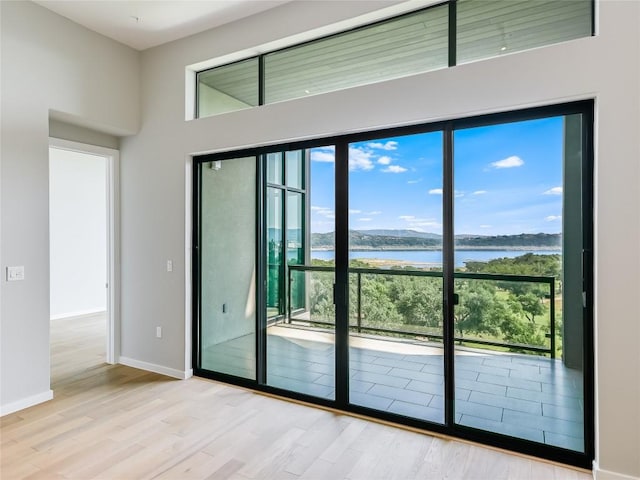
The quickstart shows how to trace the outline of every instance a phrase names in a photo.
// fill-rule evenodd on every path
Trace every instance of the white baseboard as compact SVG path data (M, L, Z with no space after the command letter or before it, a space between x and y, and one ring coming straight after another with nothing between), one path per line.
M183 380L193 376L193 370L191 369L184 371L179 370L130 358L126 357L120 356L118 362L120 364L156 373Z
M640 477L631 476L606 470L600 469L598 463L594 461L593 464L593 476L595 480L640 480Z
M0 416L4 416L30 407L53 399L53 390L49 390L38 394L34 395L9 404L0 406Z
M90 315L101 313L106 313L106 309L104 307L102 308L84 310L53 315L50 316L50 320L56 320L61 319L81 316Z

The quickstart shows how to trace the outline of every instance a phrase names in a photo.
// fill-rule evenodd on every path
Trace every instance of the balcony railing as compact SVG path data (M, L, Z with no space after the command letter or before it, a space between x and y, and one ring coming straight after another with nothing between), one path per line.
M497 338L464 337L460 335L454 335L454 341L466 344L505 348L512 350L534 352L538 354L547 354L554 359L556 355L555 297L556 282L555 277L461 272L454 272L454 280L456 284L456 297L461 305L471 297L466 296L464 281L492 282L496 287L496 291L504 292L516 288L518 284L538 285L544 289L544 295L538 298L541 303L543 298L548 299L548 328L544 336L550 340L547 345L507 341ZM431 323L440 324L438 329L411 330L404 328L391 328L368 325L363 311L367 301L363 292L363 278L373 278L377 276L443 279L442 271L430 271L360 268L349 268L350 279L355 277L355 283L350 281L350 299L355 293L355 304L351 303L349 311L350 323L350 331L361 333L366 332L396 336L419 336L439 341L443 340L441 324L442 320L432 319ZM333 273L335 269L330 266L290 265L288 269L287 310L286 323L302 322L306 324L327 327L335 324L320 318L311 318L310 294L307 290L311 287L305 279L307 273ZM333 278L325 280L321 288L331 290L326 295L333 297ZM504 301L495 298L495 303ZM297 280L301 275L304 281ZM491 318L494 322L501 319ZM353 317L356 324L352 324Z

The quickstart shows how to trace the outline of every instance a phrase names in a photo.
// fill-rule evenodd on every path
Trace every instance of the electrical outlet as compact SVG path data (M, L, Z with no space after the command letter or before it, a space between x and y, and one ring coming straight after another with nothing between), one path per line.
M156 329L156 338L162 338L162 328L161 326L157 326Z
M167 272L172 272L173 270L173 265L172 260L167 260L166 265Z

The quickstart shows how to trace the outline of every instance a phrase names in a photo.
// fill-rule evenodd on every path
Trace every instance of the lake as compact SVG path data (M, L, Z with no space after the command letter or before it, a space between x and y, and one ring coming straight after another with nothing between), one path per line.
M422 266L425 264L442 265L442 251L428 251L414 250L392 251L387 250L381 251L372 251L356 251L350 252L350 259L377 259L390 261L394 260L407 263L411 265ZM455 267L464 267L464 262L471 261L480 261L484 262L498 258L514 258L529 253L528 251L506 250L464 250L460 249L455 251L454 261ZM334 250L311 250L311 259L330 260L334 259ZM531 253L542 255L561 254L560 250L542 250L538 251L532 251Z

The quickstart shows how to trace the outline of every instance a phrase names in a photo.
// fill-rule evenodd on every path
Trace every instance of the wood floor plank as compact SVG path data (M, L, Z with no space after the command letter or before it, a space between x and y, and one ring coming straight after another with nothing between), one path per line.
M38 479L177 480L224 479L247 480L292 480L439 479L535 480L539 479L586 480L591 476L587 473L461 442L439 438L266 396L232 386L197 378L181 381L124 366L104 364L104 317L95 315L52 321L52 376L53 400L4 417L0 422L0 477L4 480Z

